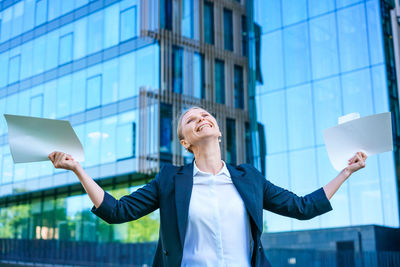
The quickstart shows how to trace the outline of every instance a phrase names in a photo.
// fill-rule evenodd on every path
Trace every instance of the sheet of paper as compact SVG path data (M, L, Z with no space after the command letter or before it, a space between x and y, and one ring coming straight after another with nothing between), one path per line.
M387 112L352 120L324 130L323 135L330 160L334 168L338 171L340 171L348 165L348 159L354 156L357 152L361 151L365 153L369 156L393 150L392 133L391 116L391 112Z
M84 152L81 144L73 129L68 121L60 120L46 119L33 117L4 114L8 127L8 135L11 153L15 164L18 163L42 161L49 160L47 155L54 151L59 151L70 154L76 161L80 162L84 161Z

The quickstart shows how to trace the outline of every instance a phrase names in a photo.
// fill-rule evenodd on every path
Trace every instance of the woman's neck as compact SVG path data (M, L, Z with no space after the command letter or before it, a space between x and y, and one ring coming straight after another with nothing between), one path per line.
M217 139L216 142L208 142L203 144L199 147L193 147L192 150L195 157L196 165L201 171L209 173L216 174L222 169L223 165L221 160L221 156L220 147Z

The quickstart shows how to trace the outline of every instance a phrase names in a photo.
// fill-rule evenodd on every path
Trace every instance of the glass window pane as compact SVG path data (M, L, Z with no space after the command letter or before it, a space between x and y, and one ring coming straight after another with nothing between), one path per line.
M225 102L225 79L224 62L221 60L216 59L218 60L215 60L215 99L216 103L219 103L224 104Z
M100 163L100 140L105 137L104 136L102 132L100 130L100 122L101 121L97 120L85 124L86 131L85 150L85 165L86 167L96 165Z
M177 46L173 46L173 50L172 57L173 58L172 65L172 79L173 92L177 93L182 94L183 90L183 49Z
M289 149L297 149L311 146L315 145L314 140L314 134L313 111L311 89L310 83L306 85L295 87L287 90L287 112L289 145Z
M71 102L71 77L70 75L62 77L58 80L57 93L57 113L56 113L58 118L60 118L66 116L70 114ZM44 102L47 103L53 103L51 102Z
M283 24L285 25L289 25L306 19L307 15L307 4L306 0L282 0L282 8Z
M32 69L33 75L41 73L45 70L44 68L45 64L46 52L46 36L43 36L33 40L33 64Z
M71 113L73 114L85 110L86 104L86 94L85 90L86 82L86 70L85 70L73 73L72 84L71 92L73 101L71 103Z
M23 26L23 30L24 32L29 30L33 28L35 23L34 24L35 18L35 0L25 0L24 3L24 8L23 21L24 19Z
M236 165L237 160L236 147L236 131L235 120L233 119L227 118L226 121L226 136L227 154L226 159L227 163L232 163L230 164Z
M389 111L389 100L387 82L387 78L386 74L385 65L381 64L372 68L371 69L373 94L374 108L374 113L380 113Z
M134 6L126 10L122 11L120 16L121 18L120 40L121 42L134 37L136 36L137 23L136 6Z
M46 50L45 69L48 70L56 67L59 63L59 57L58 53L59 47L59 31L55 30L46 35Z
M308 0L309 16L312 17L329 12L335 9L335 1L329 0Z
M161 104L160 109L160 151L162 159L161 160L170 162L172 159L172 145L173 137L172 130L173 132L172 125L172 106L167 104Z
M337 8L340 8L351 5L352 4L359 2L363 2L360 0L336 0L336 4Z
M248 57L248 42L249 38L248 37L247 20L246 16L242 15L241 18L241 26L242 34L241 32L242 44L242 55L246 57Z
M138 91L136 89L136 85L137 79L135 79L136 65L137 60L136 59L136 55L137 51L129 54L119 57L119 77L120 81L119 94L119 100L124 99L136 95L138 95ZM144 71L141 67L139 71ZM143 64L147 64L144 61Z
M214 44L214 14L213 3L208 1L204 1L204 40L205 42L210 44Z
M5 87L8 82L8 77L6 77L10 74L6 71L9 69L9 63L8 52L3 52L5 53L0 53L0 69L1 67L2 71L0 71L0 87Z
M74 35L75 37L73 53L74 51L74 60L75 60L82 57L86 55L87 47L87 17L86 17L79 20L74 23Z
M160 24L161 28L164 28L168 30L172 30L172 0L161 0L160 3Z
M23 20L24 6L24 2L22 1L13 6L13 12L12 34L11 38L12 37L19 35L22 31ZM0 28L0 35L1 33L1 26Z
M224 9L223 13L224 29L224 47L226 50L233 51L233 22L232 11L227 9Z
M183 12L182 25L182 35L191 38L193 38L194 32L194 26L193 17L194 13L193 8L193 0L183 0L182 3L183 7L182 8Z
M107 48L112 46L118 44L119 40L119 25L120 21L119 20L119 6L117 5L113 5L105 9L104 20L105 26L104 24L105 29L104 36L105 47L103 48Z
M310 53L309 49L307 23L301 23L284 29L283 31L285 68L286 80L286 85L289 86L294 85L305 82L310 80Z
M30 115L36 117L43 117L43 94L38 94L40 95L32 96L30 99Z
M134 74L136 74L131 76L136 77L132 83L136 86L134 86L134 95L139 95L139 86L146 86L153 89L160 88L160 73L159 75L160 68L159 64L160 58L160 53L159 44L154 44L138 50L136 52L136 60L134 66L136 66L136 62L140 62L140 68L133 68Z
M285 151L287 150L287 122L286 124L287 117L286 110L285 91L281 90L277 92L259 95L256 99L257 114L259 121L263 124L265 128L266 144L267 150L269 154Z
M384 57L383 53L384 51L383 46L382 23L380 15L381 10L380 9L380 1L367 1L366 4L367 11L368 35L370 49L369 50L371 60L370 64L372 65L384 62Z
M102 131L104 135L104 138L102 138L101 143L101 163L104 164L102 163L114 162L116 159L116 142L117 140L116 135L117 117L115 116L111 116L113 117L106 118L102 120Z
M262 34L261 46L262 44L261 53L262 74L263 78L263 85L258 86L259 91L262 92L268 90L272 90L279 89L284 87L284 70L282 38L282 31L275 31L275 32L263 35Z
M338 77L333 77L335 78L331 78L318 81L313 84L314 100L315 110L314 114L315 118L316 135L316 139L317 145L322 145L325 143L322 134L324 129L337 125L338 117L342 116L341 105L341 97L340 82Z
M54 19L55 18L59 17L61 13L61 1L63 0L52 0L48 1L48 20L50 21ZM67 1L70 2L74 2L72 1ZM63 2L65 2L64 0Z
M1 33L0 31L1 37L1 42L3 42L9 39L11 35L12 29L12 7L9 7L3 11L3 14L1 22Z
M31 42L27 42L21 46L21 80L28 77L32 75L32 47L33 43ZM1 76L0 78L1 80Z
M9 60L8 67L9 65L8 74L8 84L14 83L20 79L20 55L18 55L11 57Z
M244 107L244 88L243 73L243 69L241 66L235 65L234 68L234 98L235 108L239 108L243 109Z
M203 55L200 54L195 52L193 55L193 93L196 98L200 98L204 99L205 97L204 72L204 59Z
M88 109L100 106L101 102L101 92L102 76L100 75L96 75L96 76L88 78L87 80L86 97L86 108Z
M87 53L90 54L96 52L97 52L103 48L103 32L104 34L103 28L104 20L103 11L100 11L90 15L88 18L88 24L87 45Z
M373 114L373 108L371 86L371 82L370 71L368 68L363 70L349 73L342 76L343 105L344 109L344 114L355 112L360 113L361 117Z
M135 138L136 124L134 123L128 123L126 124L118 125L117 128L117 158L120 159L127 158L131 157L135 155L134 151L135 147Z
M11 182L13 180L14 172L14 166L11 155L9 154L4 154L4 151L3 153L2 162L1 167L2 165L2 176L1 183L3 183L3 184Z
M264 1L255 1L254 16L256 22L262 27L262 31L265 33L281 27L281 0L272 0Z
M335 14L329 14L327 15L310 20L310 42L312 51L311 55L313 76L314 79L318 79L324 77L330 76L338 73L339 69L337 43L336 25Z
M104 105L118 100L119 77L118 72L119 74L119 68L118 59L114 59L103 63L103 74L102 78L103 82L103 86L104 90L102 90L102 104Z
M36 26L46 22L47 18L47 1L45 0L36 0L35 13L35 24Z
M369 64L368 45L364 4L361 4L354 6L337 11L338 27L338 35L340 56L341 70L344 72L364 67Z
M59 46L59 65L72 61L72 57L73 53L72 49L73 47L73 33L69 33L60 37Z

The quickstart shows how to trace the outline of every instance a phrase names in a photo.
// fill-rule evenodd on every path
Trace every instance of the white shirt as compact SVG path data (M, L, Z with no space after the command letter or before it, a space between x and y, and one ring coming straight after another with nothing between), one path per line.
M189 206L188 219L183 251L182 267L212 267L216 266L221 267L230 266L250 267L251 249L251 241L252 243L251 230L248 215L244 203L232 182L230 174L224 161L224 167L215 175L203 172L199 170L194 161L193 176L193 187Z

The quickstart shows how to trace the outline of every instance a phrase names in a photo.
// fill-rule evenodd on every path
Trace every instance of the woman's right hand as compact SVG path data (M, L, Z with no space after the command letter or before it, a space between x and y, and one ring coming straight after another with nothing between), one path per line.
M79 164L78 162L74 160L72 156L68 154L61 152L55 151L48 155L49 160L50 159L53 164L55 168L59 168L69 170L75 171Z

